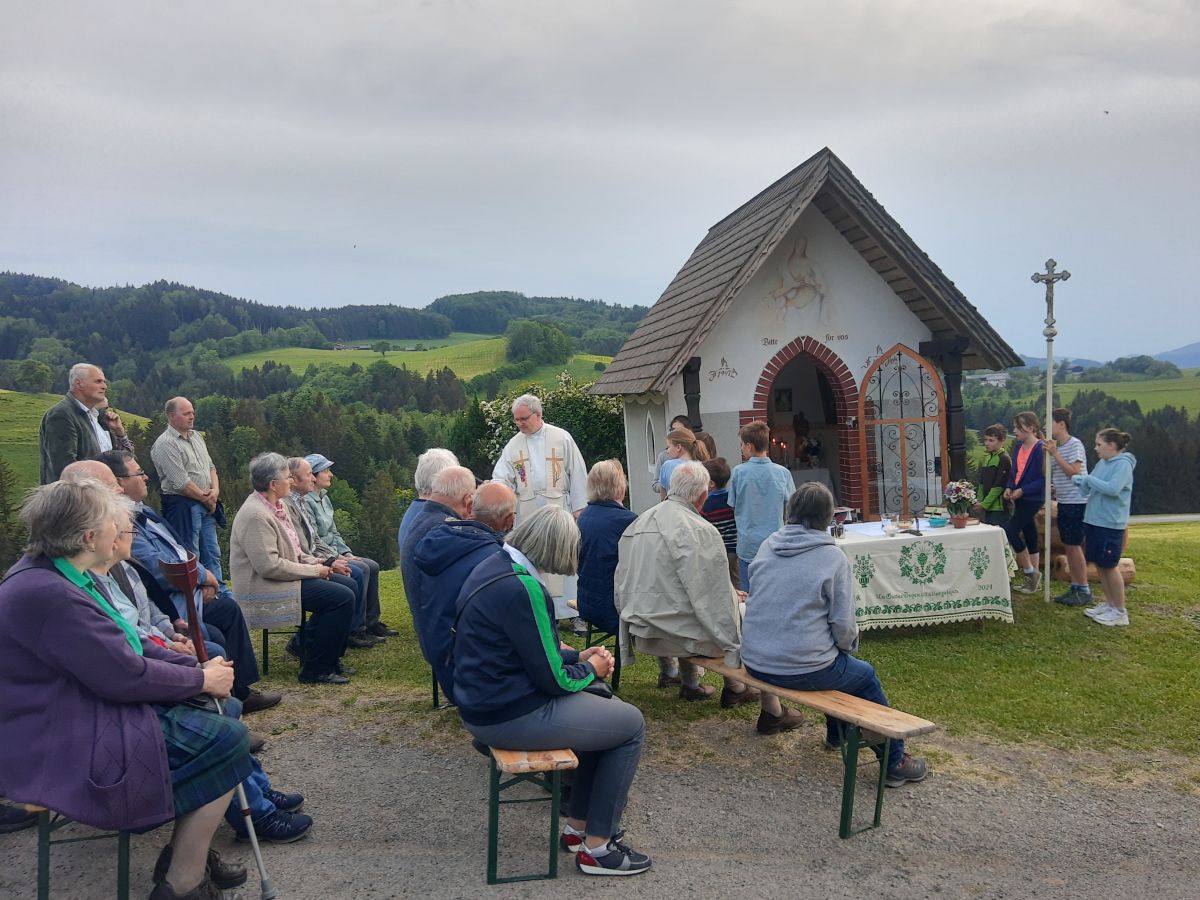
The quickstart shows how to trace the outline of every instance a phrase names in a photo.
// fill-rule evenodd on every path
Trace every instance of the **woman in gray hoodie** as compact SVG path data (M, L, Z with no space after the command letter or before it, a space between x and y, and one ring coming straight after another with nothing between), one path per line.
M742 659L750 674L765 682L794 690L837 690L883 705L889 704L872 665L851 655L858 649L858 634L849 562L828 531L833 515L834 500L830 491L818 482L805 482L789 497L784 527L765 539L750 567L751 595L747 601L743 627ZM894 787L922 780L928 772L923 760L905 754L903 741L892 741L887 762L886 784ZM827 717L827 744L834 749L841 743L836 720Z

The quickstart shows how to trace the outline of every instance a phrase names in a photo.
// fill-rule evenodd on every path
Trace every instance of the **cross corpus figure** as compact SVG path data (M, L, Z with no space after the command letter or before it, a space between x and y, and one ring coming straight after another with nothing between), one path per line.
M1053 308L1054 298L1054 284L1059 281L1067 281L1070 277L1070 271L1055 272L1058 263L1052 258L1047 260L1045 273L1035 272L1031 277L1032 282L1045 284L1047 312L1043 334L1046 339L1046 407L1044 423L1048 429L1052 420L1053 406L1053 341L1057 333ZM1045 502L1044 542L1043 565L1044 602L1051 603L1051 506L1049 492ZM1050 467L1052 463L1049 453L1044 454L1045 482L1048 486L1051 481Z

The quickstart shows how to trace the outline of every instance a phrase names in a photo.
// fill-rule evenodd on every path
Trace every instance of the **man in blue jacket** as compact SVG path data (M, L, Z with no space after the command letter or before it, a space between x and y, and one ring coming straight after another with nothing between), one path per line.
M506 484L490 481L479 487L474 496L471 520L451 519L432 528L416 546L413 555L416 565L425 576L422 590L410 601L414 606L414 619L421 623L418 632L420 644L450 702L455 702L451 668L447 663L455 616L455 602L462 586L477 565L502 550L506 533L512 528L516 510L516 495Z

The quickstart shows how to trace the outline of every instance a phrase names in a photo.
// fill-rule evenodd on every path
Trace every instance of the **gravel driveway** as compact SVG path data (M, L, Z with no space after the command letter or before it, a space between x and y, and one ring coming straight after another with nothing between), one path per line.
M408 897L559 898L564 891L601 890L619 897L731 898L736 897L1027 898L1198 898L1200 888L1200 765L1174 756L1115 767L1103 756L1026 747L1008 748L936 735L911 748L929 757L933 774L925 783L887 791L882 828L842 841L836 835L841 762L818 748L822 730L814 720L795 734L761 739L746 720L712 719L687 728L655 725L625 818L629 842L656 862L650 873L612 883L580 876L563 853L559 881L487 887L484 880L486 764L468 745L451 712L428 713L411 698L356 703L309 691L317 705L305 708L298 697L251 720L256 729L272 735L262 761L280 788L303 791L317 823L307 840L266 849L268 868L281 900ZM114 853L110 841L54 848L53 897L98 900L112 895ZM514 820L502 840L502 867L533 869L544 858L542 805L509 807ZM0 898L33 898L35 848L33 831L0 837ZM133 839L133 897L149 895L149 871L163 836L161 832ZM224 825L217 837L217 849L251 860ZM257 881L252 877L247 900L258 900ZM861 791L860 813L869 813L869 795Z

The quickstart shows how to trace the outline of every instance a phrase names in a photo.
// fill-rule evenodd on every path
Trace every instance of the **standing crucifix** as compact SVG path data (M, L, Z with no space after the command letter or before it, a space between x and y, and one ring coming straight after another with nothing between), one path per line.
M1047 312L1043 334L1046 339L1046 409L1044 423L1049 428L1053 412L1053 341L1057 334L1054 312L1054 284L1059 281L1067 281L1070 277L1069 271L1056 272L1057 262L1051 258L1046 261L1046 273L1036 272L1030 277L1033 282L1045 284ZM1045 501L1044 542L1044 601L1048 604L1051 600L1050 576L1051 572L1051 541L1052 521L1049 488L1051 481L1051 456L1044 452L1045 480L1047 490Z

